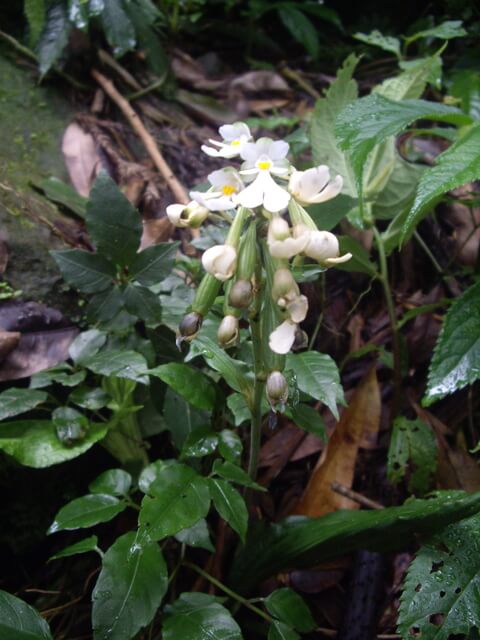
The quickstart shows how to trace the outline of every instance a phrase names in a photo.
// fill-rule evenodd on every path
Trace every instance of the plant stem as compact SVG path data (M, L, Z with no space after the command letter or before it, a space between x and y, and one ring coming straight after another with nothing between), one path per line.
M393 393L391 405L391 419L395 418L399 409L400 397L402 381L401 366L401 362L400 337L397 324L396 312L389 280L388 268L387 263L383 240L377 228L374 226L372 227L376 245L378 250L380 262L380 272L379 277L383 287L386 304L392 332L393 368Z
M273 618L257 607L250 603L251 602L230 589L208 573L193 563L185 562L184 566L192 569L208 581L227 595L269 622L271 623Z

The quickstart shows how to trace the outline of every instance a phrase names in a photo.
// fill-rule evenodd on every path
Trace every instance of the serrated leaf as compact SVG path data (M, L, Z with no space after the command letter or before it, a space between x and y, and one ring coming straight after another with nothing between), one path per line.
M421 38L437 38L447 40L467 35L467 33L462 26L462 20L452 20L450 21L446 21L435 27L420 31L409 37L407 39L409 43Z
M173 389L177 393L186 399L189 404L199 409L212 410L215 405L217 393L215 383L200 370L182 363L169 363L150 370L149 374L159 378Z
M279 588L274 591L265 599L264 603L267 610L271 615L277 618L287 625L303 633L307 633L314 630L317 626L313 618L309 608L301 597L293 590L289 588Z
M472 628L480 629L480 545L480 517L477 515L449 526L421 548L409 568L401 600L398 625L398 631L405 640L411 638L413 634L418 634L425 640L447 640L455 636L467 636Z
M123 266L130 264L136 257L141 238L142 228L140 216L138 212L120 190L116 184L105 172L101 172L96 179L91 191L90 198L86 209L85 218L89 233L100 254L110 259L116 264Z
M24 0L24 13L28 21L29 33L29 40L31 48L35 46L41 34L45 24L46 13L44 0Z
M29 411L47 400L47 393L30 389L13 387L0 393L0 421L23 413Z
M442 57L439 54L411 61L403 61L399 63L404 72L387 79L373 88L372 93L378 94L395 101L400 101L406 99L415 99L421 97L428 82L432 83L436 86L441 81L442 69Z
M48 624L35 609L20 599L0 589L0 636L6 640L53 640Z
M480 124L476 124L447 150L437 157L437 164L433 167L425 170L419 181L416 197L411 210L408 215L403 232L403 239L408 239L411 235L419 222L432 207L440 196L450 190L480 178Z
M179 246L177 241L172 243L161 243L147 248L138 253L130 266L129 272L132 278L141 284L148 287L159 283L167 277L171 273L175 260L175 256Z
M212 471L226 480L230 482L258 490L262 491L266 491L266 488L253 481L249 475L242 468L237 465L227 461L222 462L218 458L214 463Z
M398 38L384 35L379 30L374 30L368 34L359 32L355 33L353 37L358 40L367 44L378 47L385 51L392 53L399 58L401 57L400 42Z
M95 355L105 343L107 338L106 334L96 329L90 329L79 334L70 345L68 353L70 357L76 364L80 364L85 360Z
M210 498L207 480L195 473L192 468L182 464L178 464L165 467L158 472L155 478L148 486L148 495L143 498L139 519L140 524L150 538L154 540L160 540L181 530L192 526L199 520L207 515L210 504Z
M92 620L94 631L94 640L129 640L135 636L141 628L150 623L159 607L168 587L168 576L166 564L158 544L140 538L137 532L130 532L118 538L105 554L102 564L102 569L92 594Z
M50 6L47 12L46 22L39 40L37 47L40 74L43 77L59 59L67 45L71 28L63 3L57 1Z
M205 519L201 519L191 527L184 529L175 534L176 540L183 544L185 544L197 548L202 548L212 552L216 551L211 542L207 523Z
M148 384L148 370L147 363L143 355L137 352L128 350L124 351L107 349L82 362L84 366L94 372L101 375L129 379L144 384Z
M456 299L447 312L444 321L435 349L430 367L426 394L422 404L426 406L476 381L480 376L480 280L464 292L462 296Z
M310 20L302 12L290 5L291 6L281 6L278 10L278 14L283 24L297 42L304 46L307 51L314 60L318 58L320 48L317 30Z
M129 473L122 469L109 469L102 473L93 481L89 484L89 492L96 494L101 493L116 496L124 496L128 494L132 484L132 477Z
M345 403L338 370L337 366L330 356L316 352L310 351L298 354L289 354L287 357L287 364L286 368L293 370L296 378L296 383L299 389L313 398L326 404L335 417L338 419L338 413L337 404L343 404Z
M68 546L55 554L48 559L50 560L54 560L94 551L97 549L98 540L97 536L94 535Z
M132 23L129 17L123 8L121 0L103 0L104 6L101 16L103 26L107 40L112 47L116 56L120 57L128 51L133 50L136 44L135 31Z
M307 404L300 403L287 409L286 413L293 421L297 426L306 431L313 434L325 442L327 441L327 436L325 426L323 419L318 411Z
M85 436L80 442L71 445L63 444L57 435L55 427L50 420L29 420L13 422L2 423L0 433L0 449L13 457L20 463L26 466L37 468L43 468L75 458L88 450L96 442L102 439L107 434L107 426L103 424L91 424Z
M94 293L103 291L113 285L113 280L115 276L115 269L114 265L101 255L95 254L87 251L75 249L70 249L59 251L52 251L51 254L60 270L64 279L68 284L85 293Z
M165 620L163 628L163 640L243 640L240 628L227 609L217 602L214 597L203 593L182 593L179 599L172 605L165 606Z
M480 72L476 69L458 69L451 74L448 84L449 93L454 96L460 99L462 110L476 120L480 120Z
M140 319L147 325L159 325L162 315L162 308L159 297L146 287L136 284L130 283L126 288L123 294L124 305L127 312Z
M269 629L268 636L268 640L299 640L300 638L299 634L293 629L279 620L274 620L271 625Z
M243 498L237 490L232 487L230 483L224 480L213 478L209 478L209 488L212 499L216 509L221 517L237 532L244 543L248 526L248 512Z
M54 521L48 530L48 535L63 530L73 530L90 527L100 523L107 522L123 511L127 507L126 503L111 495L105 494L90 494L75 499L70 502L59 510L55 517Z
M425 494L430 488L437 465L436 439L429 426L419 419L411 420L399 416L394 422L388 454L387 465L387 479L394 484L398 484L401 480L407 476L410 462L412 469L409 479L408 486L410 492L419 495Z

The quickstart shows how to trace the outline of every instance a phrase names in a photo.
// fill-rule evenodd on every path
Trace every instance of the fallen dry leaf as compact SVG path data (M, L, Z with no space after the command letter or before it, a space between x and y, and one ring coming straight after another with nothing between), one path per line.
M230 87L233 89L240 89L245 92L257 93L266 91L283 92L289 92L290 88L288 84L282 76L275 72L267 70L255 70L237 76L231 83Z
M94 180L99 170L101 165L94 139L92 135L83 131L83 130L77 123L73 122L65 130L62 142L62 150L65 162L72 184L78 193L84 197L88 197Z
M295 510L295 514L303 515L311 517L319 517L327 513L343 508L349 509L358 508L358 505L347 498L334 492L331 488L331 484L335 481L349 488L352 486L358 449L362 441L369 434L377 433L380 425L381 407L380 392L374 365L360 383L355 392L348 407L343 413L323 453Z

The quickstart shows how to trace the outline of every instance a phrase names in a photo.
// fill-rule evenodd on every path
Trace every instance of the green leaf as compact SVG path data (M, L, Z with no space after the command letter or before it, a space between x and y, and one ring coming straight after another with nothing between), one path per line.
M405 640L417 635L426 640L447 640L453 637L469 637L469 631L473 628L480 629L480 597L479 592L480 570L480 519L478 515L450 525L421 548L409 568L401 600L398 623L398 631Z
M209 478L209 487L211 496L216 509L221 517L237 532L243 542L245 542L246 534L248 526L248 512L243 498L237 490L232 487L230 483L224 480L213 478Z
M110 396L100 388L91 389L87 387L78 387L69 395L69 401L70 401L77 405L90 410L97 410L106 406L110 400Z
M407 548L414 534L423 534L436 532L443 526L474 514L480 510L480 492L475 494L439 492L439 497L427 500L411 499L401 506L374 511L340 511L315 519L294 517L277 524L252 527L246 544L234 561L228 585L243 594L268 577L286 569L307 568L358 549L366 549L374 551L388 551Z
M217 602L212 596L202 593L182 593L178 600L172 605L165 606L165 620L163 628L163 640L243 640L241 630L227 609Z
M42 78L59 59L68 43L71 27L63 3L57 1L52 4L48 10L47 15L46 22L39 40L37 47L40 74Z
M297 426L306 431L315 435L324 442L328 441L324 422L319 412L314 408L306 404L301 403L287 409L286 414L289 417L294 421Z
M237 465L227 461L222 462L218 458L214 463L212 471L216 474L229 481L244 486L262 491L266 491L266 488L253 481L249 475L242 468Z
M166 427L171 433L174 444L180 450L189 434L209 423L211 418L207 412L202 410L196 409L170 388L168 388L165 397L163 408L163 416Z
M202 548L212 552L216 551L215 550L210 539L207 523L205 519L201 519L191 527L182 530L175 534L175 537L178 542L197 548Z
M355 175L357 187L360 194L363 188L363 174L366 161L369 154L375 146L390 136L398 134L410 124L419 119L428 119L462 125L469 123L470 118L454 107L422 100L411 99L397 102L375 93L357 100L346 106L337 119L335 130L339 144L340 149L348 152Z
M264 603L267 610L271 615L277 618L287 625L303 633L307 633L314 630L317 625L313 618L309 608L301 597L293 590L289 588L282 588L274 590L265 600Z
M68 352L70 357L76 364L80 364L87 359L95 355L105 343L107 338L106 334L96 329L92 329L83 332L78 335L71 344Z
M446 313L442 329L439 335L430 367L426 394L422 404L426 406L476 381L480 376L480 280L464 292L462 296L457 298Z
M102 473L93 481L89 484L89 491L94 494L101 493L116 496L127 496L132 484L132 476L127 472L122 469L109 469Z
M409 478L408 487L410 492L419 495L425 494L431 487L437 464L436 439L430 427L419 419L409 420L403 417L398 417L394 422L388 454L387 467L387 479L394 484L398 484L409 472L409 462L412 467L412 471Z
M175 260L176 253L180 244L177 241L172 243L161 243L147 248L138 253L130 266L129 272L132 278L144 286L152 286L159 283L171 274Z
M467 35L467 33L462 26L462 20L452 20L450 21L446 21L435 27L417 32L412 36L407 37L406 40L410 43L421 38L437 38L447 40Z
M69 250L52 251L51 254L61 272L62 276L67 283L82 292L87 293L94 293L103 291L112 286L115 275L115 270L114 265L101 255L95 254L87 251L75 249L67 249Z
M140 318L146 325L159 325L162 315L162 308L159 297L146 287L130 283L126 288L123 295L124 305L127 311L134 316Z
M138 480L138 488L144 493L148 493L150 485L155 481L164 469L171 466L175 466L179 463L174 459L165 460L159 459L143 468Z
M92 620L94 632L94 640L130 640L144 627L151 622L167 590L168 584L167 568L161 551L158 544L139 538L138 532L129 532L118 538L105 554L102 564L102 569L92 594Z
M65 363L63 363L49 369L44 370L32 375L30 382L30 389L36 389L48 386L54 382L67 387L73 387L83 382L86 376L86 372L82 370L75 372L71 366Z
M284 623L274 619L269 629L268 636L268 640L299 640L300 636L296 632L296 631Z
M316 352L311 351L298 354L289 354L287 357L287 369L292 369L295 375L297 384L299 389L313 398L326 404L335 417L338 419L338 415L337 404L343 404L345 403L338 370L337 366L330 356Z
M347 195L340 194L335 198L327 202L308 206L308 212L319 229L329 231L335 227L340 221L348 215L353 208L357 206L357 200Z
M336 140L334 130L337 117L347 105L355 100L358 95L357 83L353 80L352 76L359 59L352 53L345 61L336 78L328 90L325 97L317 101L311 124L311 129L310 133L313 158L316 165L325 164L330 167L332 175L341 175L344 180L343 192L352 198L356 198L357 192L353 172L346 156L340 149Z
M383 188L376 196L372 205L372 214L375 219L391 219L406 208L410 208L413 203L418 183L425 169L424 165L416 165L405 161L395 151L395 160L388 180Z
M217 434L213 432L209 426L201 427L189 433L183 445L180 457L184 459L190 457L199 458L209 455L214 452L217 447L218 442L218 438Z
M90 300L86 310L87 320L92 323L107 323L118 316L123 311L123 290L117 285L115 285L108 290L100 294L94 295Z
M98 14L96 7L99 3L94 1L87 4L84 0L69 0L69 20L74 24L77 29L84 30L87 28L90 16L92 17ZM103 0L99 1L103 4Z
M98 539L97 536L93 535L80 541L73 544L63 549L49 558L49 560L54 560L62 558L97 550Z
M219 440L218 449L222 457L227 461L231 463L236 464L240 462L243 449L243 445L241 440L237 433L231 429L224 429L218 433Z
M237 428L239 426L251 418L251 412L249 408L246 400L244 396L240 393L231 393L227 398L227 405L230 410L233 414L234 424Z
M36 181L34 179L32 183L36 188L41 189L49 200L62 205L83 219L85 214L87 199L76 192L74 188L55 177L49 177L49 178Z
M308 53L314 60L318 58L320 48L318 36L316 27L312 23L305 14L290 5L282 6L278 9L278 14L283 24L297 42L304 46Z
M441 83L442 67L442 57L437 53L435 55L411 61L403 61L399 64L406 71L387 79L373 89L373 93L381 95L386 98L397 101L408 99L420 98L424 91L428 82L432 83L436 86Z
M128 350L124 351L109 349L105 349L87 360L82 364L87 368L100 375L129 379L144 384L148 384L148 370L147 363L143 355L137 352Z
M88 432L90 426L87 417L72 407L57 407L52 413L52 421L55 427L57 437L61 442L67 446L82 442L85 438Z
M29 30L29 42L31 47L35 46L44 28L46 15L45 4L44 0L24 0L24 13L27 19Z
M207 376L198 369L182 363L168 363L150 370L149 374L159 378L173 389L177 393L183 397L193 406L199 409L212 410L215 406L217 393L215 383Z
M480 72L476 69L458 69L451 74L448 84L449 93L461 100L461 106L462 110L476 120L480 120Z
M128 51L133 50L136 44L135 31L132 22L123 8L121 0L103 0L104 6L101 16L103 26L107 40L113 49L115 56L120 57Z
M0 589L0 637L5 640L54 640L47 623L34 608L18 598Z
M48 420L27 420L22 421L3 423L0 430L0 449L13 457L20 463L26 466L37 468L43 468L75 458L85 452L96 442L100 440L106 435L107 429L105 425L91 424L83 440L77 444L67 445L62 443L52 422Z
M145 51L147 64L154 74L160 78L164 77L168 74L169 68L169 61L166 53L161 44L159 35L151 26L158 17L162 18L162 15L150 0L135 0L137 1L123 5L134 26L139 46Z
M142 226L139 213L122 193L117 185L105 172L101 172L96 179L91 192L85 215L88 231L100 254L110 259L116 264L123 266L130 264L136 257L142 231Z
M192 526L199 520L207 515L210 504L209 488L206 480L194 472L192 468L182 464L168 466L160 470L148 487L148 495L143 498L139 520L141 525L152 540L160 540L181 530Z
M425 170L419 182L416 197L411 210L408 215L403 233L403 238L408 239L418 223L434 205L436 201L441 195L450 190L476 180L480 178L480 123L471 128L456 142L443 153L437 157L437 165Z
M0 420L2 420L29 411L47 400L48 394L42 391L37 391L30 389L13 387L0 393Z
M357 32L352 36L356 39L367 44L378 47L385 51L392 53L398 58L401 58L400 42L398 38L390 36L384 36L379 30L374 30L368 34Z
M89 494L73 500L60 509L55 518L47 533L50 534L63 530L73 530L91 527L97 524L110 521L127 507L126 503L111 495L105 494Z

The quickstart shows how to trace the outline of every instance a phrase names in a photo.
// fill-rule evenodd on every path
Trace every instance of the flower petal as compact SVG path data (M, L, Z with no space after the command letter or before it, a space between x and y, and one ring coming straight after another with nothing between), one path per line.
M309 203L321 203L329 200L337 196L341 192L343 185L343 179L339 174L335 179L330 182L320 193L315 196L310 198Z
M304 235L299 238L288 238L284 240L273 241L268 243L270 255L275 258L285 259L289 259L303 252L305 248L308 238Z
M324 260L325 264L330 265L340 264L346 262L352 258L353 257L351 253L347 253L342 256L340 256L333 258L328 258Z
M272 212L278 212L286 208L290 199L290 194L273 180L269 172L261 172L262 176L262 181L264 192L263 204L266 210Z
M257 176L253 182L236 196L236 202L243 206L251 209L262 205L264 194L264 174L269 172L259 172Z
M287 354L290 350L295 340L295 335L297 328L296 324L286 320L275 329L269 336L269 347L274 353L283 354Z
M308 300L306 296L302 295L297 295L292 301L287 304L286 310L289 315L292 322L299 323L305 320L308 310Z
M227 245L215 245L204 252L202 256L202 264L205 270L216 278L221 281L225 281L232 277L236 269L237 253L234 247Z

